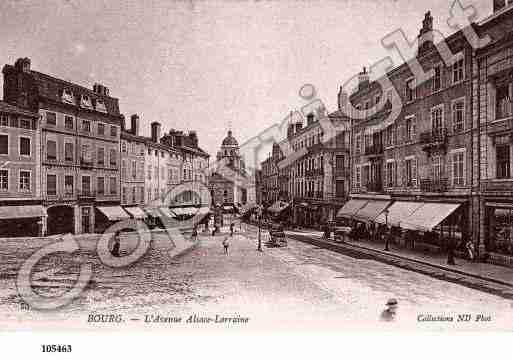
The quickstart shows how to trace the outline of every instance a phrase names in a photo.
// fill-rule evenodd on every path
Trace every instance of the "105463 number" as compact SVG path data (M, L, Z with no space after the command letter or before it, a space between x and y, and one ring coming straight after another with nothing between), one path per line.
M70 345L41 345L42 352L45 353L51 353L60 352L67 353L72 352L72 346Z

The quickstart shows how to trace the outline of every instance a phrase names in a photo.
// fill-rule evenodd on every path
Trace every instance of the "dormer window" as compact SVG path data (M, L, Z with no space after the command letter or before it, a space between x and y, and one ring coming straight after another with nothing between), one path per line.
M81 97L81 101L80 103L81 107L92 108L92 104L91 99L88 95L82 95Z
M61 98L63 102L69 103L70 104L74 104L74 100L72 91L69 89L63 89L62 96Z
M106 113L107 111L104 101L101 99L97 99L96 102L96 109L97 111Z

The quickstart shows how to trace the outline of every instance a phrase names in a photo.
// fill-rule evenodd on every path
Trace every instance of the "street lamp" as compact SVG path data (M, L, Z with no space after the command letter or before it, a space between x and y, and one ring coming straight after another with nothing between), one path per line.
M384 249L385 251L389 251L389 243L390 233L388 233L387 232L385 239L385 247ZM388 216L389 212L388 209L385 209L384 213L385 215L385 224L387 231L388 232Z

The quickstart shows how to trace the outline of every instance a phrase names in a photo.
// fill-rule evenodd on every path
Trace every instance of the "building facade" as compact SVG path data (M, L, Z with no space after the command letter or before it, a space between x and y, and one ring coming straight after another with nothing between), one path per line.
M3 69L4 79L4 97L5 101L39 113L41 128L41 190L47 214L47 234L58 233L92 233L100 222L96 220L98 207L119 205L120 200L119 147L121 117L117 99L110 97L108 88L96 83L92 90L30 69L30 60L26 58L17 60L14 66L6 64Z
M131 116L131 128L128 130L122 128L120 142L121 166L121 204L125 206L145 205L145 155L147 151L146 146L146 138L139 135L139 116L135 114Z
M43 207L41 193L40 138L41 134L38 114L0 101L0 218L1 236L21 235L26 236L39 235L46 230L46 212Z

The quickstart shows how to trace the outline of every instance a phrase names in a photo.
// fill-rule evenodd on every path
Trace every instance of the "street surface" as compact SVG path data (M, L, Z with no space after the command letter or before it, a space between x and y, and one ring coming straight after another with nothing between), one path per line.
M16 245L14 241L0 243L1 274L0 283L0 324L2 328L101 328L176 329L193 328L212 329L220 326L224 328L281 329L329 329L380 328L384 327L426 329L513 329L512 302L496 296L375 261L350 257L290 239L287 248L264 248L263 253L257 252L257 229L249 225L245 233L238 232L230 241L229 254L225 256L222 244L225 234L214 237L200 235L200 242L196 248L177 258L171 259L161 250L153 248L138 262L126 268L115 269L104 266L91 251L82 251L77 255L66 255L60 260L53 258L46 264L60 269L50 289L39 283L43 292L54 293L69 287L78 272L78 263L85 261L93 264L93 279L88 289L76 300L66 307L51 311L23 310L16 289L16 267L35 250L37 244ZM191 315L204 316L248 317L250 322L244 324L152 324L144 322L145 314L187 318ZM387 300L392 297L398 299L399 307L396 321L392 323L379 322L379 317ZM453 316L455 321L458 314L472 314L472 322L418 322L418 315ZM122 314L123 323L89 323L89 314ZM490 322L474 322L478 314L492 317Z

